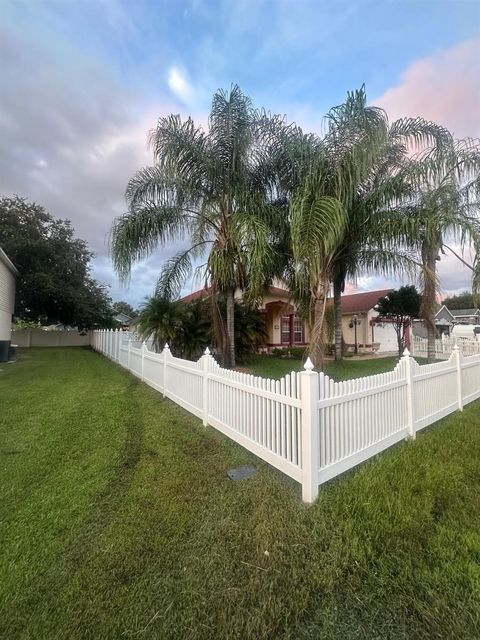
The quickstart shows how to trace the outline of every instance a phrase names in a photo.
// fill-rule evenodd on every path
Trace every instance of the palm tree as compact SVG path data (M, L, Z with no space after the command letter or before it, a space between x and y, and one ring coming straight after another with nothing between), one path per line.
M156 294L171 299L177 297L185 280L192 274L195 261L205 256L203 271L215 304L220 294L227 300L226 328L219 313L215 313L217 341L224 355L224 363L235 367L234 312L234 295L237 288L243 289L246 299L253 299L261 293L264 275L269 271L268 263L275 258L270 241L270 231L277 209L271 205L272 169L262 141L262 129L269 116L254 111L249 100L235 84L229 92L219 91L213 97L208 134L196 126L191 118L184 121L177 115L160 118L150 137L155 164L139 171L129 182L126 193L129 211L115 221L112 232L112 254L115 268L123 279L128 278L132 263L147 256L158 246L164 246L173 241L188 241L188 247L166 263L159 279Z
M467 247L474 247L475 253L474 265L468 265L472 271L472 290L475 296L480 292L480 144L472 139L456 140L452 138L450 143L423 152L410 160L403 172L403 178L411 184L411 193L387 214L388 233L398 242L416 248L421 260L423 285L421 316L426 323L428 339L427 355L430 362L435 358L435 315L438 290L437 263L451 239L459 244L462 250ZM466 263L456 252L452 251L461 261Z
M156 349L160 351L166 343L173 345L176 341L179 333L182 327L184 310L183 305L158 296L154 296L147 299L141 308L135 327L142 340L152 339Z
M345 103L331 110L327 116L329 128L325 141L331 163L340 174L340 198L346 210L346 223L344 233L333 258L332 279L335 314L335 358L342 359L341 300L347 278L354 279L362 272L373 271L387 275L412 274L418 264L407 247L398 247L388 236L382 223L382 211L388 203L395 202L411 192L410 182L404 179L402 169L408 161L408 152L415 147L428 145L441 146L450 141L450 134L442 127L421 118L403 118L389 124L387 114L381 109L367 105L365 87L349 95Z

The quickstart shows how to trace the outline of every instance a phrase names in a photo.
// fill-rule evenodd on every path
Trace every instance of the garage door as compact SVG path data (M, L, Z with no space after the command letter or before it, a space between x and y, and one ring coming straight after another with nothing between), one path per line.
M397 343L397 335L392 325L393 324L385 324L381 325L377 323L374 328L374 343L380 343L379 352L397 352L398 348Z

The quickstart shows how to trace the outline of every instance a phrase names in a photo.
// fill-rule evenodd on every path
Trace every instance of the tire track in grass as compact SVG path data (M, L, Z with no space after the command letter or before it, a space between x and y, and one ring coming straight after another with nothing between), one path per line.
M127 415L125 440L117 462L114 466L109 480L98 494L85 517L60 554L55 557L49 567L42 572L36 574L34 579L17 601L16 610L20 612L31 611L31 615L27 617L16 617L9 622L4 619L6 626L2 635L2 626L0 623L0 637L21 637L30 625L31 618L37 616L39 603L42 602L42 610L48 608L46 603L55 601L56 595L65 589L75 573L80 569L84 560L92 550L103 531L108 528L118 510L134 479L135 473L142 456L144 429L142 409L134 393L140 382L125 374L125 384L121 399L123 415ZM121 401L117 395L116 402Z

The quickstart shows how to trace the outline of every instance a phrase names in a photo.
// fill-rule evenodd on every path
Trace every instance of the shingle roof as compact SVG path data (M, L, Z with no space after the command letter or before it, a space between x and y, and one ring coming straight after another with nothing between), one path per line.
M342 313L355 313L366 312L373 308L377 303L379 298L386 296L392 289L379 290L348 295L343 295L341 303ZM189 303L207 297L210 293L210 288L204 288L180 298L180 302L185 303ZM268 288L268 292L274 295L291 295L288 290L272 286Z
M450 310L450 312L453 316L457 317L458 316L470 316L475 315L480 313L480 310L476 308L472 308L468 309L460 309Z
M196 300L202 299L206 297L210 294L210 288L203 288L201 289L196 291L181 298L180 299L179 301L186 304L192 302Z
M386 289L384 290L380 290L347 295L342 296L341 303L342 313L350 313L367 312L375 306L380 298L386 296L392 289Z

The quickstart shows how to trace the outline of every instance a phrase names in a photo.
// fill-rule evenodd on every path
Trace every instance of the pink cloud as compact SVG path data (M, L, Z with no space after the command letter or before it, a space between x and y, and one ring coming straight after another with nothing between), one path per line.
M373 101L373 104L383 107L387 112L391 121L404 116L420 116L446 126L457 138L470 137L480 137L480 38L474 38L425 58L414 61L405 71L400 84L387 90L383 95Z

